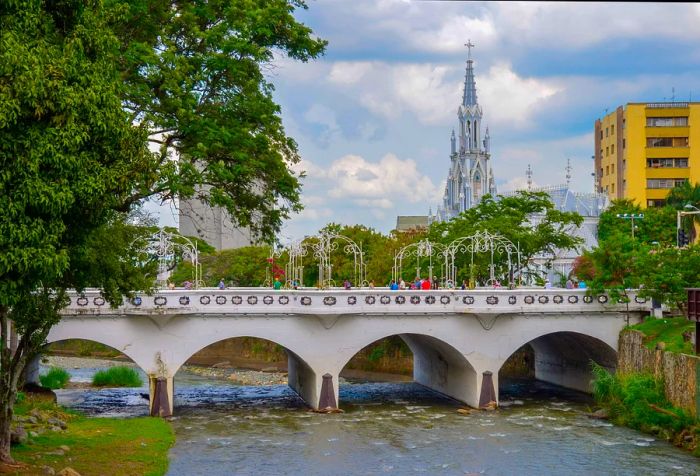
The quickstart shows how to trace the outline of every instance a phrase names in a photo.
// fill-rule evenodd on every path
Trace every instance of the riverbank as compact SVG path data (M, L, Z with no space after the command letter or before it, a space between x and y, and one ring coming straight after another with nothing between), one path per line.
M58 474L67 467L84 476L109 474L113 476L150 475L164 475L168 467L168 451L175 441L173 429L168 421L158 418L145 417L127 418L90 418L58 406L44 398L29 395L15 407L17 424L26 430L26 440L12 448L12 456L19 463L17 467L0 469L3 474L40 475Z

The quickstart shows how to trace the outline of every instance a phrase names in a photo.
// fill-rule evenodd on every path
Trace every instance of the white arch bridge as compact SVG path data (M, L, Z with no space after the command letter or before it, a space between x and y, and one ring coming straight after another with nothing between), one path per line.
M246 336L266 339L284 346L289 356L289 384L311 408L337 407L338 398L338 375L349 360L364 347L384 337L400 335L414 354L414 381L476 408L498 398L498 372L506 360L520 347L529 343L535 351L535 378L567 387L585 391L589 389L591 359L610 369L615 368L619 333L629 320L637 323L650 309L650 303L631 292L629 303L613 302L607 295L587 296L584 290L553 289L408 291L368 290L303 290L277 291L260 288L165 290L151 296L141 295L113 310L97 291L70 295L71 303L63 310L63 319L49 332L48 343L71 339L85 339L106 344L124 353L148 374L150 379L150 408L152 414L171 415L173 410L173 376L192 355L211 344L225 339Z

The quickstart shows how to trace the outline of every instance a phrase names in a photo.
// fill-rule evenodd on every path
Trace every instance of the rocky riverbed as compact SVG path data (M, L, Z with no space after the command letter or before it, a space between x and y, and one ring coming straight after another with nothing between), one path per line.
M237 369L229 366L225 361L209 367L188 365L183 366L178 372L182 372L203 377L207 377L218 380L225 380L237 385L254 386L263 386L287 384L287 373L274 368L259 370ZM121 360L95 359L96 358L59 356L51 355L44 358L41 363L46 367L60 367L69 371L73 370L99 368L107 368L117 366L127 366L137 368L133 362ZM86 378L72 377L69 387L74 388L81 388L90 383L86 381Z

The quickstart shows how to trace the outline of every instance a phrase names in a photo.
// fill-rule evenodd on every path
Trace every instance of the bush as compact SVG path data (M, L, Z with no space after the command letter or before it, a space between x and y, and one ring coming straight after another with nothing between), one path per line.
M594 377L593 388L593 393L597 403L608 408L611 416L615 422L636 429L649 432L654 428L663 428L678 432L693 425L693 418L687 412L673 406L665 397L663 381L649 374L637 373L622 375L612 375L603 368L592 362L592 369Z
M67 384L70 379L70 374L65 370L61 368L56 367L52 367L45 375L40 376L40 382L43 387L51 389L58 389L63 388Z
M122 366L116 366L105 370L101 370L95 373L92 383L94 386L105 387L139 387L142 385L142 381L137 372L133 368Z

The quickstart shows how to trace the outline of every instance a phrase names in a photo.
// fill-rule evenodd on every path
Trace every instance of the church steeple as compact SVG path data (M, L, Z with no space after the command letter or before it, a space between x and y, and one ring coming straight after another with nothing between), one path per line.
M477 97L476 88L473 65L473 61L471 55L471 50L474 46L469 39L465 46L467 46L469 51L466 69L463 97L463 101L462 103L465 107L477 105Z

